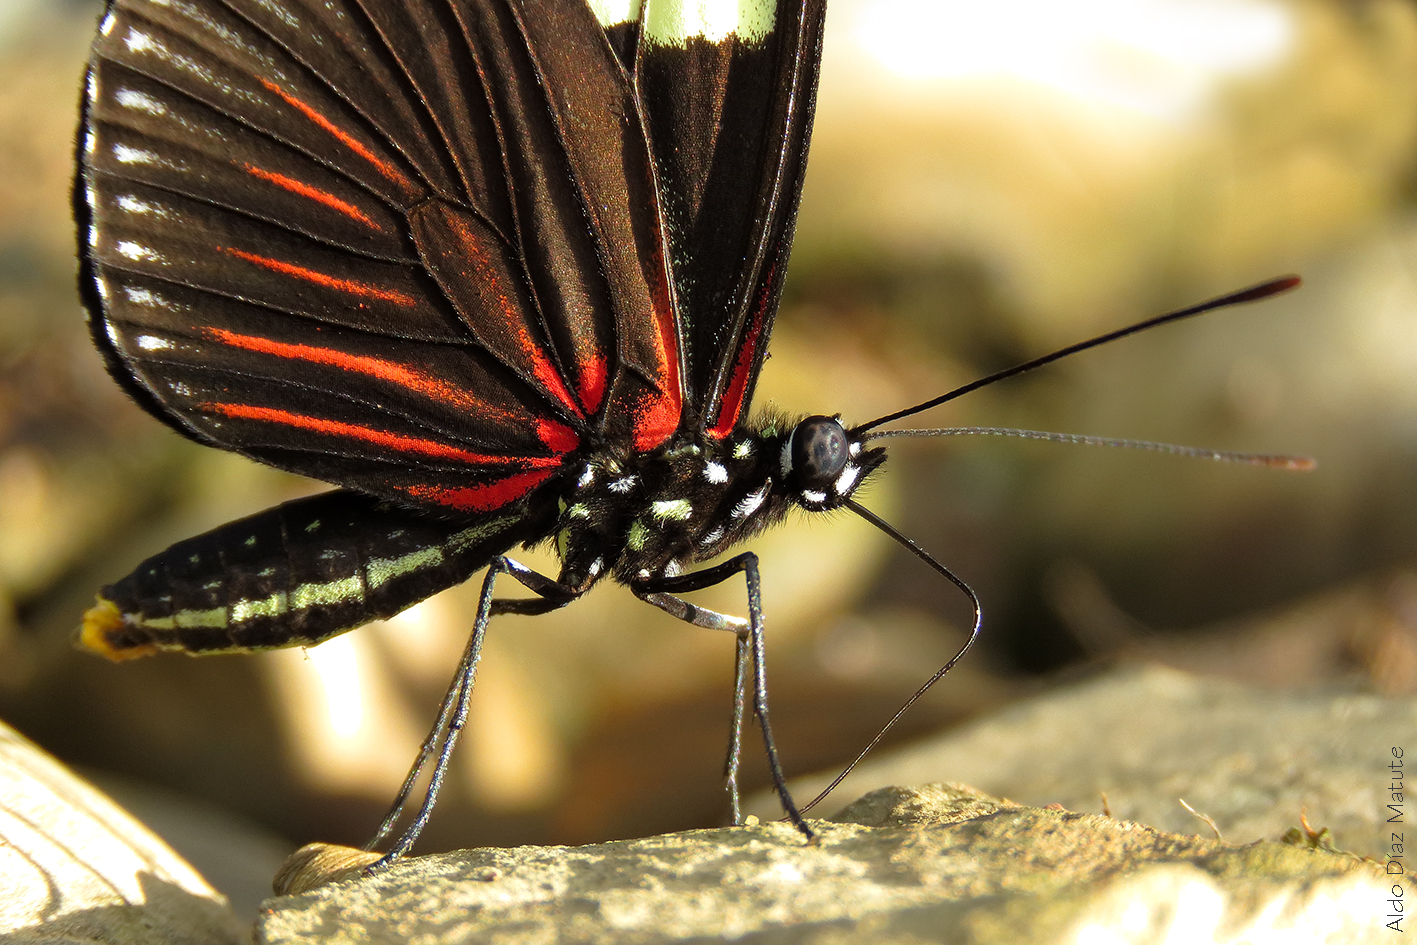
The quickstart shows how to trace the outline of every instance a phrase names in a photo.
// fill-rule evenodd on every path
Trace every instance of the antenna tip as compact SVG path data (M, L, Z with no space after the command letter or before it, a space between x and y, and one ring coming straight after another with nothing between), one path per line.
M1315 458L1300 456L1271 456L1265 458L1263 465L1273 468L1294 471L1306 472L1316 468L1317 464Z
M1302 284L1302 278L1296 274L1292 274L1270 280L1258 285L1234 294L1225 300L1227 304L1241 304L1266 298L1292 290Z

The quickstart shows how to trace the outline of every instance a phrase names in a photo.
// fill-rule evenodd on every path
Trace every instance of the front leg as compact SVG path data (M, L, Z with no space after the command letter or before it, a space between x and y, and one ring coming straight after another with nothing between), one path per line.
M716 629L732 629L738 636L734 708L726 775L735 824L741 819L737 780L747 663L751 660L754 683L753 705L763 737L773 783L787 817L809 840L815 837L797 808L786 785L769 719L766 680L761 586L757 555L746 552L716 566L688 574L648 579L631 584L631 589L640 598L693 625ZM743 619L697 607L680 599L677 594L699 590L721 583L739 572L745 575L749 616L745 629Z

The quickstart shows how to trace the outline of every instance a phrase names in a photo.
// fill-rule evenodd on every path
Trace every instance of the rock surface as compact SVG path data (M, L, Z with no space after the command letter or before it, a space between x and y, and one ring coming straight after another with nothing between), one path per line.
M107 945L232 945L250 940L221 895L153 833L107 797L8 727L0 724L0 944L103 943Z
M1267 935L1277 941L1355 943L1378 941L1380 900L1387 885L1377 864L1348 855L1270 842L1236 846L1209 839L1171 834L1097 815L1022 807L956 785L931 785L917 789L893 788L871 793L842 811L835 822L813 821L818 838L810 844L787 824L761 824L586 846L471 850L407 860L379 875L332 883L299 896L271 900L256 932L262 943L530 943L534 942L651 943L730 940L754 943L957 943L967 945L1247 941Z
M1350 691L1260 689L1148 665L1127 667L1015 704L935 738L866 761L815 813L829 816L852 798L881 786L951 780L1038 807L1056 803L1069 810L1103 812L1105 800L1113 815L1176 833L1210 832L1210 828L1179 802L1210 818L1226 840L1240 843L1277 838L1299 824L1302 812L1316 828L1330 828L1338 847L1375 858L1384 854L1391 747L1405 747L1410 769L1417 761L1417 700ZM766 819L780 817L776 797L757 796L746 809ZM799 801L813 797L830 778L822 775L792 785Z

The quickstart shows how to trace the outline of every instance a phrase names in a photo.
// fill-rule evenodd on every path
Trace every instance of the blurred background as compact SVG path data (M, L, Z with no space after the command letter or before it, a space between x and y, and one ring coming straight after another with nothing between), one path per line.
M985 605L985 639L896 729L897 741L933 731L1116 660L1143 659L1272 686L1357 683L1387 693L1417 692L1417 8L1409 0L832 0L815 137L789 285L757 403L864 421L1070 342L1291 271L1306 277L1299 293L1150 332L980 392L919 418L922 425L1002 425L1316 456L1317 471L1297 474L1123 451L977 437L900 443L865 500L974 586ZM321 487L181 439L127 401L90 348L77 295L69 190L80 79L100 4L92 0L0 0L0 716L155 821L232 825L213 861L184 849L209 875L245 857L258 865L309 839L361 844L376 825L424 734L469 630L475 586L454 589L399 616L309 650L197 660L168 656L117 666L71 650L70 635L96 590L171 542ZM724 822L721 768L729 710L733 640L681 625L609 584L552 616L499 619L488 639L469 730L420 853L464 845L593 841ZM764 560L773 718L789 775L845 762L963 638L970 613L957 591L859 520L794 521L753 545ZM741 612L741 583L700 595L707 605ZM754 741L743 774L748 790L767 781ZM521 560L555 572L545 552Z

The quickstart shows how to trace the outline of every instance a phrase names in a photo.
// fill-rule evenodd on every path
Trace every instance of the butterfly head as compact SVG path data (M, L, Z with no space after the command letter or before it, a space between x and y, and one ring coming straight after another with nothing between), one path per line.
M865 449L863 438L846 429L837 416L814 415L799 421L783 442L779 452L781 481L797 504L810 511L824 511L841 507L885 460L885 449Z

